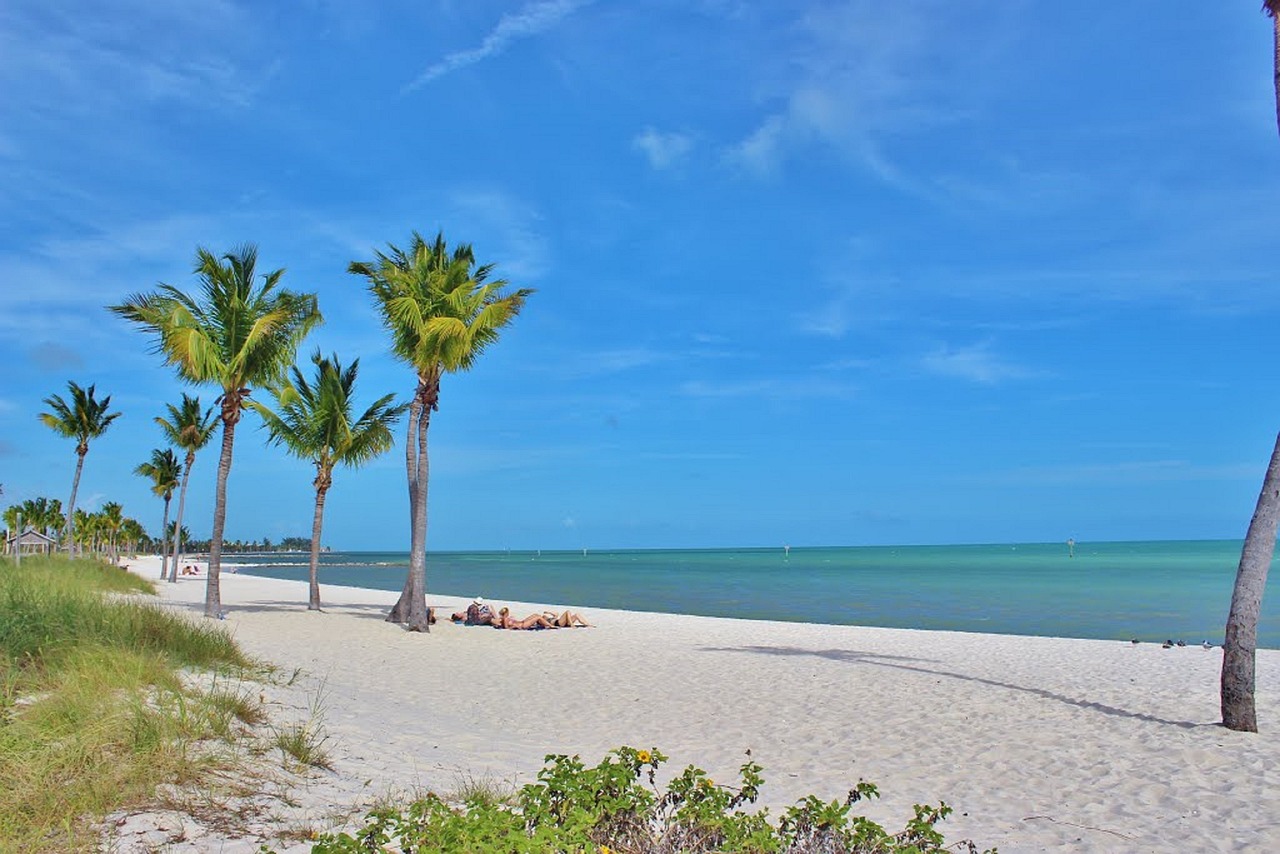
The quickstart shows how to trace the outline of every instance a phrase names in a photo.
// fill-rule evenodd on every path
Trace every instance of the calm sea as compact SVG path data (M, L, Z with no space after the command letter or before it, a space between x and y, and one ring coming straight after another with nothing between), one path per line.
M623 609L771 620L1107 639L1176 640L1221 642L1241 547L1240 541L1162 541L1076 544L1074 558L1063 544L823 548L593 551L586 552L435 552L428 554L428 590L433 593ZM393 590L402 588L407 568L406 553L338 552L322 554L321 583ZM306 555L227 555L226 564L257 575L301 580L307 577ZM1280 590L1264 598L1258 646L1280 649Z

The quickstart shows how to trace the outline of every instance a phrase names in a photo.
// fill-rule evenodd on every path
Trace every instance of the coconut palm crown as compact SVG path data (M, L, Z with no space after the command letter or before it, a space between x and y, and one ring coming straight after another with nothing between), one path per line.
M220 617L220 563L226 511L226 483L231 467L235 429L253 387L275 384L283 379L302 339L321 319L315 295L297 293L279 288L283 269L265 273L257 284L257 247L247 244L219 257L203 247L197 249L194 271L200 285L195 296L165 283L152 293L130 295L124 302L109 309L154 335L155 349L184 381L197 385L212 385L222 390L218 400L223 427L222 446L218 470L206 591L205 616Z
M364 277L385 328L390 333L394 355L414 368L418 385L409 407L406 461L412 523L409 573L401 596L387 620L406 623L411 630L429 631L425 599L425 564L429 462L427 437L432 412L438 409L441 376L470 369L486 348L498 340L501 330L518 315L532 289L507 290L506 280L489 280L494 265L477 265L471 245L461 244L450 252L441 233L430 243L415 231L406 250L390 244L387 252L377 252L373 263L352 262L348 272Z
M150 479L152 483L152 492L163 500L164 506L162 523L161 564L161 579L166 575L166 562L169 556L164 532L167 532L170 504L174 490L178 487L182 472L182 465L174 451L167 449L152 449L149 461L139 464L134 470L134 474Z
M396 405L392 393L381 397L356 418L353 411L354 393L359 363L358 358L345 370L336 354L326 360L317 349L310 359L316 368L314 380L309 381L296 366L291 371L292 379L273 390L278 413L255 401L251 406L262 416L272 444L282 445L293 455L312 462L317 470L313 485L316 491L311 548L309 610L319 610L318 564L325 497L332 484L333 469L340 464L357 468L392 448L394 442L390 426L403 412L407 405Z
M91 440L99 438L122 413L108 413L111 399L109 395L100 400L95 399L95 385L91 385L86 389L73 382L68 382L70 402L55 394L43 401L53 411L39 414L40 421L62 436L76 440L77 461L67 513L66 542L69 551L74 541L75 502L84 461Z

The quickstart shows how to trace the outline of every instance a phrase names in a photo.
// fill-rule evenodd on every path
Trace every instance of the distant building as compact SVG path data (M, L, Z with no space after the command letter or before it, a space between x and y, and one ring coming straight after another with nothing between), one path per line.
M48 554L57 548L57 541L30 527L19 535L10 536L6 539L5 550L6 554L15 554L20 548L21 554Z

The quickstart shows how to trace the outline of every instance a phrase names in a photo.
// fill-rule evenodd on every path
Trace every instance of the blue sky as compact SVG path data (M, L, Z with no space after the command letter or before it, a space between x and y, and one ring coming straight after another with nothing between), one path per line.
M162 4L139 0L55 4L10 0L0 10L0 503L69 493L74 447L37 422L43 397L94 382L125 415L89 450L80 505L112 500L156 530L162 507L132 470L162 440L151 419L184 390L134 330L102 307L159 282L190 286L194 248L259 243L263 268L286 267L285 286L317 292L327 322L305 344L361 361L362 400L413 390L412 372L392 359L366 293L345 266L417 231L468 243L514 285L537 288L524 313L471 373L447 378L432 429L430 548L692 547L1242 537L1280 421L1276 216L1280 185L1269 24L1255 2L1207 3L825 2L341 2ZM227 537L307 535L312 510L311 466L266 448L254 415L237 434ZM324 541L335 548L408 548L402 445L367 468L336 473ZM213 445L197 461L186 518L194 534L208 536L216 461Z

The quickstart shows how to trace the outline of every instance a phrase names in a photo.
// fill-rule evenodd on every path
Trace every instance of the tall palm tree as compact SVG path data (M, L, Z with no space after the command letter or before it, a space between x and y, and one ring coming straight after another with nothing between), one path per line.
M1280 437L1277 438L1244 542L1225 630L1220 688L1220 705L1224 727L1239 731L1258 732L1255 706L1257 626L1268 574L1275 550L1277 531L1280 526ZM1277 125L1280 129L1280 0L1264 0L1262 11L1273 20L1273 73L1276 103Z
M428 436L431 415L438 407L442 375L469 370L487 347L497 341L501 330L516 317L533 290L523 289L508 292L505 280L487 281L494 265L477 265L471 245L458 245L451 254L441 233L430 244L415 232L406 251L389 244L387 253L377 252L374 262L351 262L348 272L365 277L385 328L391 333L393 355L413 367L418 381L409 409L406 463L412 524L409 573L402 594L387 618L416 631L430 631L425 601L428 480L429 475Z
M310 571L309 610L320 610L318 566L325 499L332 484L333 469L339 464L358 467L390 449L395 443L389 426L404 412L405 405L395 405L392 393L380 398L357 418L353 417L353 394L358 372L359 359L344 370L336 354L326 360L317 349L311 358L316 370L314 380L309 382L295 365L291 379L273 391L278 413L256 402L250 404L263 418L273 444L283 445L294 456L312 461L317 471L313 482L316 492L310 553Z
M219 257L204 248L197 249L194 271L199 281L199 292L195 296L163 283L156 292L130 295L123 303L108 308L154 335L157 350L186 383L218 386L223 438L217 476L205 608L206 617L220 617L220 565L226 517L226 486L232 462L235 428L253 388L281 381L302 339L321 319L315 295L297 293L279 288L283 269L264 274L260 286L256 285L257 247L247 244Z
M198 397L193 397L184 393L181 404L177 407L166 403L169 418L159 417L155 420L170 443L186 452L175 524L176 537L172 541L173 545L169 581L176 584L178 564L181 558L184 528L183 523L187 487L197 451L203 449L210 441L217 423L212 406L202 411Z
M170 505L174 489L178 486L182 471L182 466L173 449L152 449L149 461L139 464L134 470L135 474L152 480L152 492L163 499L164 505L162 531L167 531ZM162 562L161 579L166 577L168 553L168 541L162 538L161 549Z
M109 413L110 395L100 401L95 399L95 385L90 385L87 390L72 382L68 382L68 388L71 398L70 404L55 394L43 401L53 411L39 414L39 419L61 436L76 439L77 461L67 513L68 524L66 532L68 552L74 539L74 516L76 496L85 457L89 449L90 441L101 436L121 413Z

